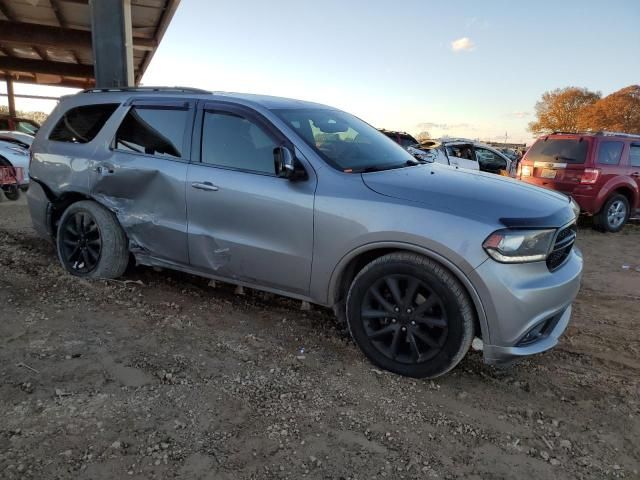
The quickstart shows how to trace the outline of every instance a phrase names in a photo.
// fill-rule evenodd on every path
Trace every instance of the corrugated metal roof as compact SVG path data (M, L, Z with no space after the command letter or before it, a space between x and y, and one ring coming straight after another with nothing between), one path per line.
M88 0L0 0L0 76L10 75L15 81L41 84L90 88L94 86L93 69L93 53L91 49L91 24ZM132 23L134 75L136 83L140 81L181 0L131 0L131 19Z

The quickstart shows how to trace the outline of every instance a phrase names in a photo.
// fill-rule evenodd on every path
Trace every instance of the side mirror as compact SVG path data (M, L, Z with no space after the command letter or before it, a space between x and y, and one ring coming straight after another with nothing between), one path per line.
M300 163L296 160L294 155L288 147L281 146L274 149L273 153L274 155L274 162L276 175L281 178L286 178L292 181L299 180L306 178L306 172Z

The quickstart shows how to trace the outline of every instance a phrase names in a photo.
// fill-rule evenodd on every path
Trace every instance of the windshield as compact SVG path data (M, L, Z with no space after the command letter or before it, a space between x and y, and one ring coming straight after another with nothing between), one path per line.
M572 139L550 138L545 140L543 139L538 140L529 150L526 155L527 160L546 162L556 162L576 164L581 164L585 162L589 142L581 139Z
M370 171L389 168L397 168L417 163L415 159L399 145L371 126L354 116L341 111L328 109L282 109L273 111L300 135L304 140L311 147L333 167L346 172L355 172Z
M28 121L21 120L16 123L16 130L20 132L29 134L35 136L39 128L38 126Z

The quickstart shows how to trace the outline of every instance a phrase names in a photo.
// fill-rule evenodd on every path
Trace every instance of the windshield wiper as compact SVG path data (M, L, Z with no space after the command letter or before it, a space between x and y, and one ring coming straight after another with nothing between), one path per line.
M415 159L409 159L404 162L399 164L383 165L377 165L365 167L358 169L353 169L353 173L369 173L402 168L410 166L415 166L428 162Z
M553 158L557 161L558 160L563 160L569 162L576 162L576 159L574 158L563 156L558 155Z

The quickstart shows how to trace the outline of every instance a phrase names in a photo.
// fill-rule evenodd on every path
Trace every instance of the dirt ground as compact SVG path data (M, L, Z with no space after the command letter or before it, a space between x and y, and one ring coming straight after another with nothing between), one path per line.
M133 267L122 281L84 281L63 273L51 246L33 233L24 200L0 205L0 478L62 479L179 478L189 479L300 478L328 479L433 478L500 479L640 478L640 226L629 226L621 234L605 235L581 227L578 244L585 254L586 271L571 325L557 349L501 371L484 365L478 352L471 352L453 372L435 381L417 381L376 370L339 330L330 311L316 307L305 313L297 302L251 290L241 297L229 285L208 286L208 280L181 274Z

